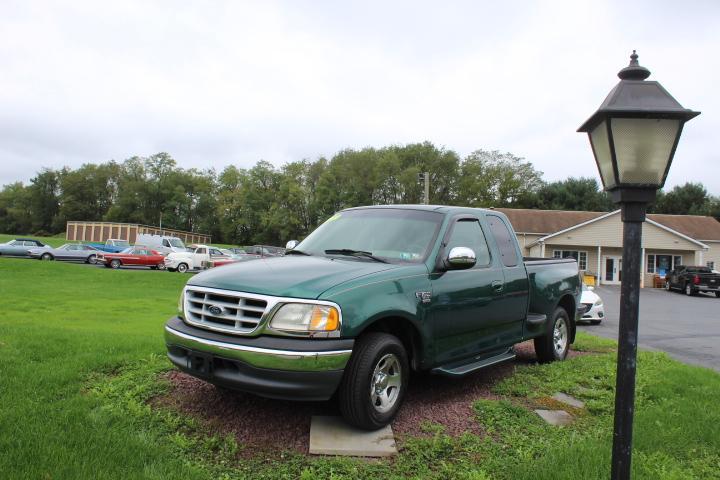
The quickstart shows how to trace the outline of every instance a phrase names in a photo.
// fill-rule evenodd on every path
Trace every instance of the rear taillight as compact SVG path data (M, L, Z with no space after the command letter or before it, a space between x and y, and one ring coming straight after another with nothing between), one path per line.
M700 284L700 279L699 275L694 275L693 279L693 283L696 285Z

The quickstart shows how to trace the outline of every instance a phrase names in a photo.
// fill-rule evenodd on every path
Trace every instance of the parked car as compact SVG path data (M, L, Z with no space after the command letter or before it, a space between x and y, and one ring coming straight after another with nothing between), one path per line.
M97 264L102 264L109 268L117 269L123 266L146 266L152 269L165 269L164 256L159 252L149 249L144 246L136 246L127 248L121 252L117 253L102 253L97 259Z
M714 293L716 297L720 298L720 274L714 273L709 267L703 266L681 266L667 273L665 280L665 289L669 291L676 289L683 291L686 295L691 296L701 292Z
M364 429L377 429L391 422L401 406L412 370L457 377L515 357L513 345L533 338L539 361L564 360L575 337L581 290L576 259L524 259L506 215L489 209L419 206L363 207L340 211L282 257L237 263L199 273L188 281L179 300L179 315L166 322L165 337L169 359L182 371L220 386L274 398L297 400L327 400L337 393L341 413L348 423Z
M227 260L231 258L222 253L218 248L205 245L192 245L184 252L169 253L165 259L165 265L168 270L183 273L189 270L198 270L210 267L209 262L212 260Z
M29 250L46 246L45 244L37 240L26 238L17 238L8 242L0 244L0 255L24 257L29 256Z
M118 253L130 247L131 246L128 240L120 239L107 239L104 244L100 243L89 243L89 245L94 247L102 251L112 253Z
M137 236L136 243L144 245L159 252L164 255L177 252L184 252L188 250L180 238L172 236L145 234L141 234Z
M604 305L602 299L595 292L593 287L582 284L582 292L580 301L581 303L581 316L580 320L587 321L591 324L595 325L600 324L604 316Z
M281 247L270 246L266 245L253 245L245 248L246 254L257 255L261 257L272 257L281 256L285 254L285 249Z
M90 264L95 264L98 256L103 253L99 250L91 245L75 244L69 243L56 248L45 245L44 247L31 249L29 252L29 257L44 260L72 261L83 262Z

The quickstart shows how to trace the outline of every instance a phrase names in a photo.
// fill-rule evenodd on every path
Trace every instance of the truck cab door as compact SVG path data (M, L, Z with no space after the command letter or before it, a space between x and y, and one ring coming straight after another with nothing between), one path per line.
M427 309L433 324L433 335L435 339L435 364L443 364L497 349L507 342L507 334L504 330L503 297L504 277L502 264L496 255L492 255L486 237L478 217L463 215L454 219L446 231L436 262L436 271L430 275L432 290L432 299ZM476 264L470 268L460 270L449 268L445 261L453 247L466 247L472 249L476 257Z

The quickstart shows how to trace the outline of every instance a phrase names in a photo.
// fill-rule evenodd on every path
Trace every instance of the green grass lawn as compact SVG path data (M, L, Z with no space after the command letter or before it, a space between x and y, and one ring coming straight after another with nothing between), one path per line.
M608 478L614 383L614 343L581 334L577 348L597 352L550 365L520 367L514 375L494 386L500 401L477 400L473 407L486 436L467 434L455 438L444 434L441 426L428 424L422 437L401 439L401 451L396 459L376 461L309 457L290 453L255 457L237 454L244 448L232 438L215 436L199 421L162 408L150 407L147 400L169 388L158 375L171 367L164 357L162 325L174 312L179 291L187 277L156 271L118 271L81 265L0 258L0 404L0 479L155 478L159 479L266 478L382 478L553 479ZM710 370L681 364L660 353L640 352L633 464L635 478L660 479L720 478L720 375ZM548 397L559 390L585 400L587 409L575 412L579 419L569 428L546 427L531 411L532 407L552 404Z

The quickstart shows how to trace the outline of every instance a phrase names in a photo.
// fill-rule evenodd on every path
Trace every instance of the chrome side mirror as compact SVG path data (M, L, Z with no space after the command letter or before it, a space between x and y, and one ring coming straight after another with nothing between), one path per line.
M447 263L450 267L458 269L469 268L476 264L476 257L475 253L472 249L465 247L455 247L450 250L447 259Z
M287 242L286 246L286 250L291 250L295 248L299 243L297 240L291 240Z

